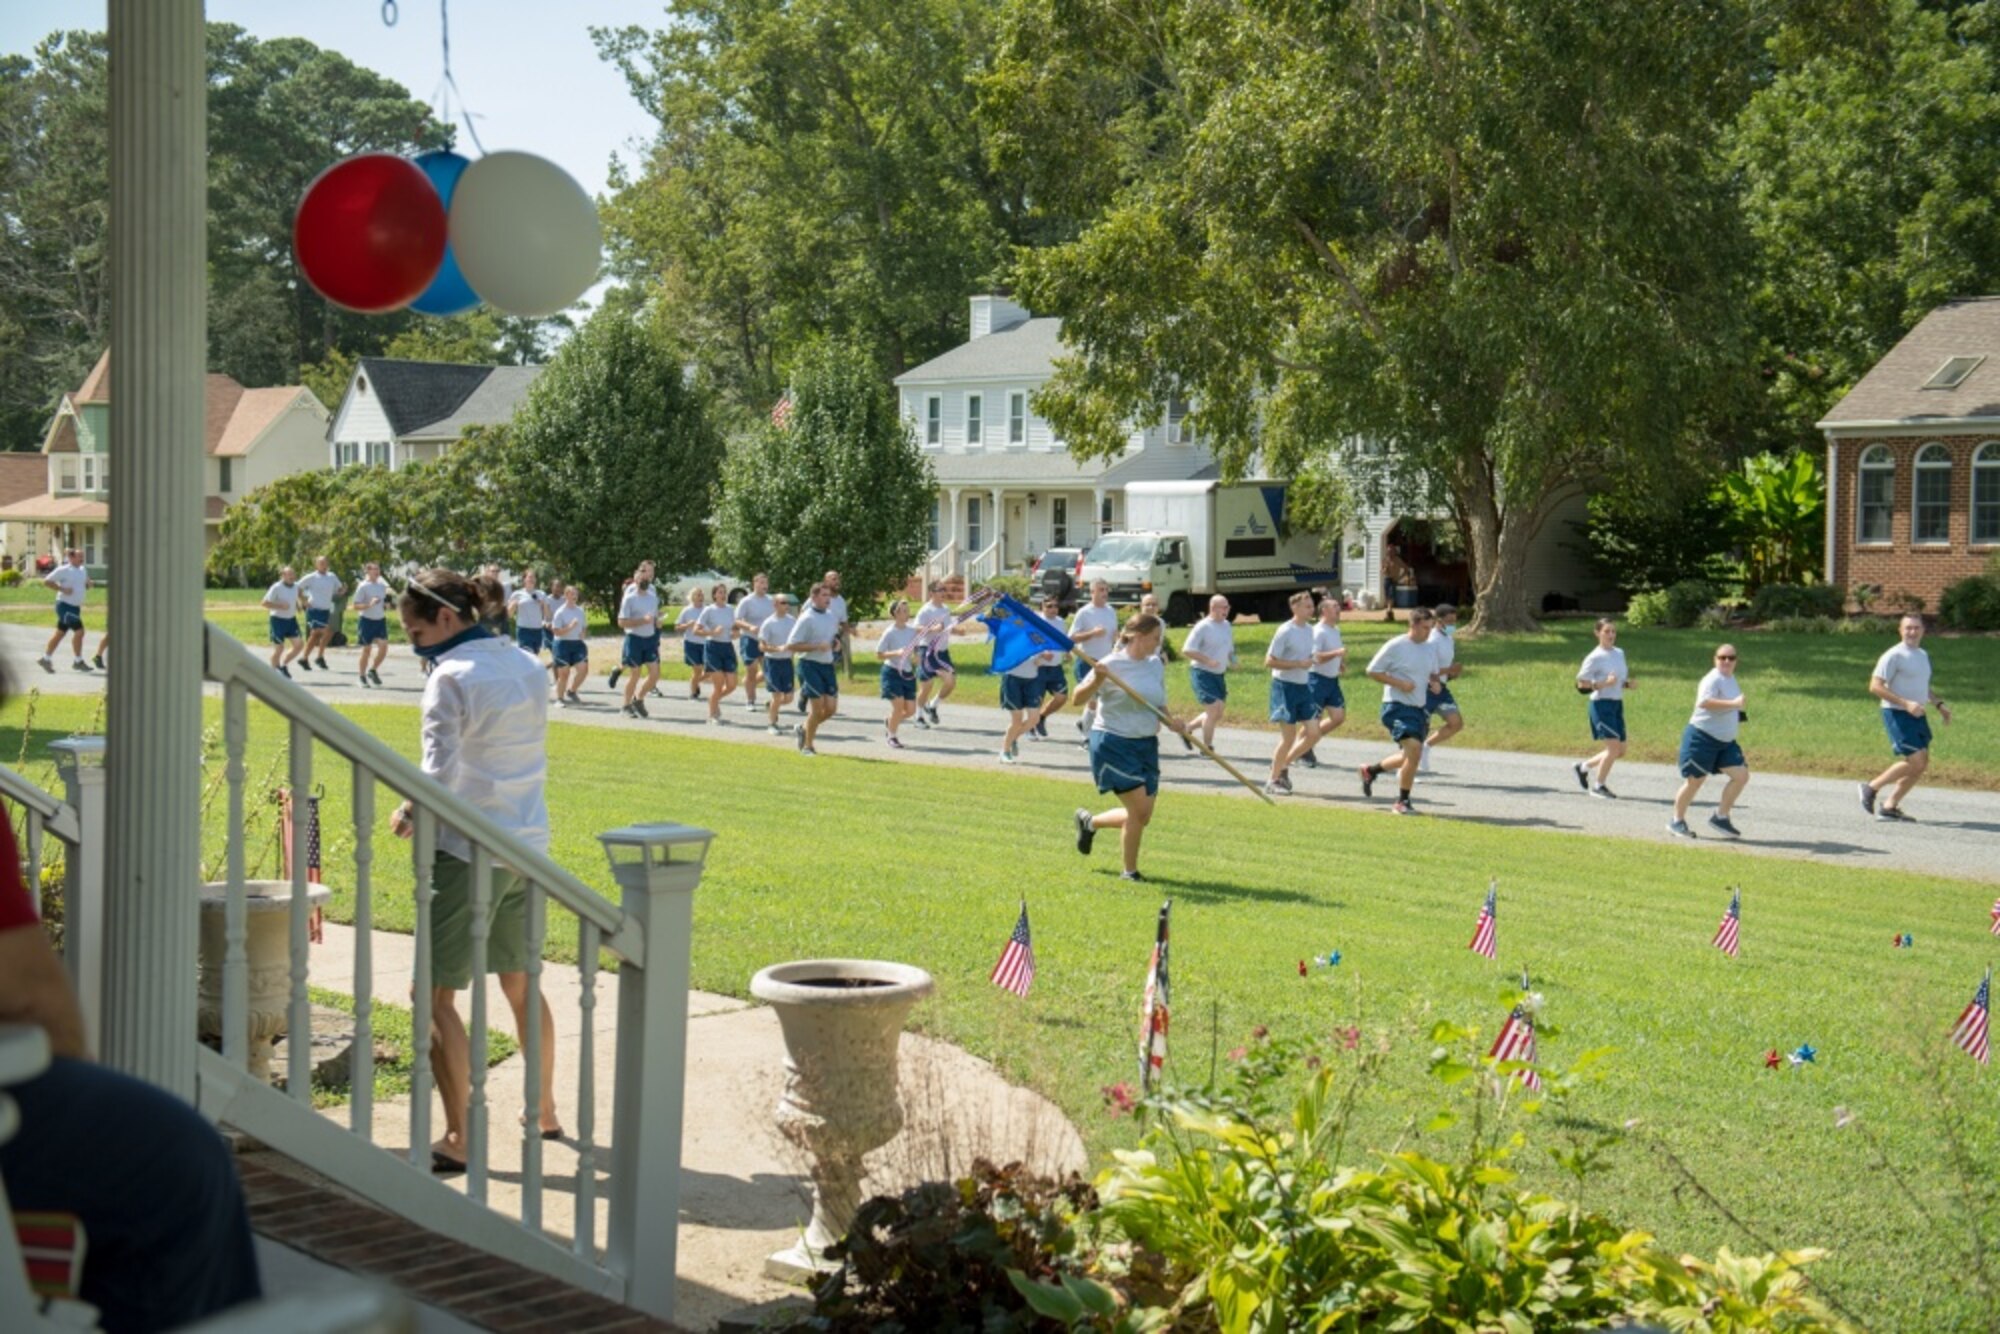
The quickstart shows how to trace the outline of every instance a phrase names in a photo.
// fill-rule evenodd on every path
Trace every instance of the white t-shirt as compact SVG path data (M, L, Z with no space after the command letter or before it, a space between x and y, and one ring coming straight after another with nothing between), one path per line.
M265 603L274 605L267 607L270 615L281 617L295 617L302 591L297 584L288 585L280 581L269 588L264 598Z
M685 634L691 626L697 623L706 608L705 604L699 607L690 604L683 607L677 617L675 629Z
M848 605L846 599L838 594L832 594L829 598L828 610L834 617L837 624L845 624L848 620Z
M911 674L915 668L914 656L891 659L886 656L890 652L908 647L917 638L917 629L912 623L899 627L892 625L882 632L877 651L883 666L891 668L905 675Z
M426 682L422 703L422 769L530 847L546 852L549 841L549 816L545 800L548 679L542 666L503 638L483 637L463 642L439 656ZM465 860L471 860L470 844L459 832L443 826L438 831L438 849Z
M1725 677L1719 669L1711 669L1701 680L1695 696L1696 704L1689 722L1697 728L1720 741L1731 741L1737 738L1740 720L1739 711L1735 709L1709 709L1704 707L1704 702L1712 698L1736 698L1744 695L1739 681L1733 677Z
M1324 622L1316 622L1312 631L1312 648L1318 654L1345 647L1338 625L1329 625ZM1318 676L1338 678L1344 672L1345 660L1344 656L1316 662L1310 672Z
M1102 659L1114 650L1119 623L1117 609L1109 605L1100 608L1093 605L1085 605L1074 613L1069 626L1070 637L1078 642L1078 647L1094 659ZM1104 632L1086 640L1080 637L1094 630Z
M1442 627L1435 627L1426 643L1432 650L1435 661L1435 670L1441 674L1455 662L1455 643L1451 635Z
M753 627L759 627L774 614L775 605L770 594L760 594L752 592L739 601L734 610L734 620Z
M311 610L330 610L342 582L336 574L314 572L298 578L296 586L304 598L303 606Z
M584 639L586 624L586 612L582 606L564 603L556 607L552 617L551 626L558 640L577 641Z
M1577 679L1595 682L1608 676L1615 678L1611 686L1593 688L1590 693L1591 700L1621 701L1628 672L1625 654L1623 649L1598 647L1592 650L1583 661L1577 673Z
M509 595L506 606L515 616L517 625L520 629L533 630L543 629L545 622L545 594L537 590L517 589Z
M388 588L382 580L364 580L355 588L351 605L358 606L358 619L381 620L386 618Z
M1155 736L1160 726L1159 719L1114 685L1101 684L1095 697L1099 704L1091 729L1122 737L1138 738ZM1096 671L1112 674L1158 708L1166 707L1165 660L1157 655L1142 659L1131 658L1121 647L1100 661Z
M697 623L702 630L708 632L702 637L709 642L729 643L735 617L733 608L725 602L719 603L712 602L700 612Z
M1266 656L1280 660L1309 661L1314 647L1313 629L1311 625L1289 620L1280 625L1272 637ZM1271 668L1271 676L1275 680L1302 685L1308 684L1310 673L1309 667L1294 668Z
M635 584L628 587L621 600L618 618L621 622L634 619L645 619L647 623L636 629L628 629L624 632L643 638L656 638L659 630L657 621L660 603L658 592L650 590L640 592Z
M1233 627L1228 621L1217 621L1210 617L1204 617L1191 628L1183 643L1182 654L1190 657L1191 665L1201 670L1222 671L1234 662ZM1191 654L1199 653L1222 664L1214 669L1192 660Z
M84 603L89 581L87 570L82 567L65 564L55 568L48 577L57 583L57 600L80 608Z
M1881 679L1891 692L1905 699L1929 705L1932 668L1926 649L1910 647L1899 642L1883 653L1876 663L1872 676ZM1884 699L1881 706L1886 709L1898 708Z
M1415 688L1406 691L1387 684L1383 684L1383 702L1422 707L1427 693L1429 675L1436 667L1436 657L1426 642L1413 641L1406 632L1385 642L1368 664L1367 672L1372 675L1379 672L1409 680Z
M830 607L823 611L809 605L799 613L787 641L788 644L818 643L831 645L838 633L840 623ZM834 659L831 647L801 651L794 653L807 661L831 665Z
M758 634L761 647L766 655L775 658L789 658L793 655L787 644L796 622L796 616L774 614L761 624Z

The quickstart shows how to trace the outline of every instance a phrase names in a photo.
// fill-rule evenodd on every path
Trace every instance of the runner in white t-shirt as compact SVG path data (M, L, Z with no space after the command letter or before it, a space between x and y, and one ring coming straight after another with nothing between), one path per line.
M919 652L917 662L919 683L918 710L914 719L918 726L927 728L939 722L938 706L951 696L955 688L957 677L950 653L950 630L954 620L954 613L945 600L942 581L934 581L928 588L929 599L913 618L918 631Z
M677 617L675 628L682 638L684 664L690 671L689 699L696 700L701 698L701 685L706 674L706 646L699 629L700 620L707 607L706 591L697 586L690 590L688 603L682 608Z
M344 581L331 572L329 559L322 555L315 557L313 572L297 580L306 627L306 637L297 661L303 670L316 665L320 670L330 670L324 655L333 631L332 616L335 603L345 589Z
M1575 678L1576 689L1589 696L1588 718L1592 739L1603 743L1599 751L1571 767L1579 783L1588 794L1607 800L1615 797L1607 785L1612 766L1626 752L1627 738L1622 703L1623 693L1632 683L1624 651L1616 646L1617 626L1611 617L1600 618L1595 625L1597 645L1584 659Z
M1925 709L1933 703L1944 725L1951 724L1950 710L1932 688L1932 667L1928 652L1921 647L1925 628L1922 616L1912 612L1902 617L1899 627L1900 641L1879 657L1870 679L1870 693L1882 702L1880 712L1895 761L1873 781L1859 785L1862 808L1880 821L1911 821L1900 804L1928 769L1932 736ZM1878 805L1876 798L1886 788L1887 794Z
M1427 643L1435 624L1433 612L1420 606L1411 612L1406 633L1387 640L1370 661L1366 675L1383 686L1381 721L1399 751L1359 770L1364 797L1372 797L1374 781L1386 772L1396 773L1400 794L1392 809L1395 814L1415 814L1411 794L1428 724L1424 709L1428 685L1436 665L1436 656Z
M1426 714L1438 718L1440 724L1425 741L1420 757L1419 775L1429 775L1431 749L1448 741L1463 728L1463 717L1450 685L1464 670L1455 661L1455 631L1457 607L1447 603L1434 608L1435 627L1429 641L1436 659L1436 666L1424 707Z
M1264 660L1270 673L1269 720L1279 725L1280 734L1272 755L1269 778L1264 789L1267 795L1289 794L1293 791L1287 767L1299 749L1299 731L1307 728L1308 744L1318 709L1314 703L1310 681L1314 658L1312 617L1313 594L1301 588L1287 599L1292 616L1275 629Z
M564 588L561 603L554 608L551 618L554 699L558 706L567 708L581 703L578 692L590 673L586 641L587 614L580 601L581 593L577 585L572 583Z
M1196 622L1184 639L1180 652L1190 663L1190 679L1196 699L1203 709L1201 724L1203 745L1212 750L1215 732L1226 706L1227 696L1226 674L1235 660L1230 602L1218 593L1210 599L1207 616Z
M1343 673L1347 652L1339 625L1342 606L1338 591L1320 590L1317 619L1313 627L1313 666L1310 670L1310 684L1317 715L1312 725L1302 731L1295 762L1310 770L1318 766L1314 748L1319 741L1343 724L1345 715L1345 700L1340 678Z
M775 604L768 591L768 575L760 571L753 576L751 591L736 604L734 630L737 637L742 673L742 682L746 697L745 709L754 712L758 709L757 690L763 679L762 660L763 652L759 638L760 629L775 611Z
M531 568L523 572L520 585L508 594L505 605L515 624L515 640L517 647L538 660L546 639L547 625L551 605L546 595L539 589L537 572Z
M728 584L719 582L711 588L709 603L698 619L695 628L702 638L704 657L704 678L711 686L708 702L707 721L710 726L721 726L721 701L737 688L737 667L736 648L733 638L736 615L728 600Z
M768 730L773 735L784 735L779 720L780 711L796 692L796 671L789 639L796 622L791 597L779 593L773 599L773 613L759 628L758 636L768 689Z
M84 633L82 612L86 594L91 582L85 568L81 549L69 549L66 553L66 563L55 567L42 583L56 593L55 609L57 628L48 641L39 662L45 671L54 672L52 655L66 634L73 636L73 670L88 672L90 668L82 656Z
M382 578L380 564L370 561L364 567L364 579L355 587L349 606L355 612L359 653L357 669L361 685L382 685L379 669L388 651L388 588Z
M644 702L646 692L657 683L659 675L660 601L649 567L642 567L621 597L616 623L624 634L620 665L630 674L623 685L623 711L626 717L649 718Z
M1080 651L1075 660L1075 677L1079 686L1090 670L1084 655L1093 660L1101 659L1114 650L1117 643L1119 624L1117 611L1109 602L1110 587L1106 580L1098 579L1091 586L1089 603L1077 610L1072 616L1068 630L1070 637ZM1083 711L1076 724L1078 732L1084 735L1086 744L1098 704L1094 702Z
M270 586L261 603L267 613L269 639L272 645L271 666L290 678L289 664L303 653L304 645L298 619L298 611L302 598L294 568L286 565L281 571L279 581Z

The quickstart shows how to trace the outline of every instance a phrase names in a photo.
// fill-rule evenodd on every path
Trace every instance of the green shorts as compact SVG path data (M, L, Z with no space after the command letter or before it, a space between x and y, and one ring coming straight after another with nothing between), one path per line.
M435 855L432 872L431 941L432 986L464 990L471 984L472 942L471 932L472 864L439 850ZM521 972L527 971L527 881L513 873L494 866L491 873L486 966L486 973Z

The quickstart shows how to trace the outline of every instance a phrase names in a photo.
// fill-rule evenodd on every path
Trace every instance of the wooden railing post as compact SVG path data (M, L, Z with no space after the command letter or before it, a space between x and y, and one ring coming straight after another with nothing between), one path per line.
M611 1191L606 1266L625 1282L627 1304L665 1320L673 1319L693 893L700 880L713 832L671 823L630 826L599 835L620 887L624 914L638 924L644 941L644 967L623 965L618 972L618 1018L612 1136Z
M50 744L64 785L66 803L75 811L78 823L78 843L66 851L64 902L64 956L80 1002L89 1050L98 1052L104 985L105 923L106 791L105 738L97 736L77 736Z

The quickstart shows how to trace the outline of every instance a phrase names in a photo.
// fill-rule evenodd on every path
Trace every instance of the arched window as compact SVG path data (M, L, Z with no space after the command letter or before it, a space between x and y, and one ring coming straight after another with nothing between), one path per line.
M2000 442L1983 444L1975 453L1973 463L1971 541L1981 544L2000 544Z
M1864 544L1886 544L1892 541L1892 519L1895 464L1891 451L1884 445L1875 445L1864 451L1860 457L1856 518L1856 542Z
M1933 443L1922 447L1915 457L1911 540L1913 544L1948 544L1950 539L1951 453L1945 445Z

